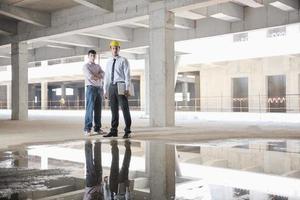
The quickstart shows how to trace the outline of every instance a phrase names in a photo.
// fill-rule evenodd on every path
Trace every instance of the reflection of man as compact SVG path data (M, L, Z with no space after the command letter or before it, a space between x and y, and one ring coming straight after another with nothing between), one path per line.
M116 140L112 140L111 143L112 149L111 147L112 159L111 168L109 180L109 186L111 193L112 200L116 197L118 199L131 199L127 197L129 196L129 181L128 176L129 172L129 168L131 157L131 150L130 141L128 140L125 141L125 153L121 170L119 172L119 153L118 144Z
M115 199L122 200L130 200L129 182L128 178L129 168L131 157L131 152L130 141L128 140L125 141L125 153L121 170L119 171L119 153L118 142L115 140L111 140L111 149L112 157L111 168L109 177L105 176L102 183L102 173L103 175L101 156L101 142L95 142L94 151L91 141L87 141L85 144L86 170L86 185L84 197L84 200L111 200Z
M101 151L101 143L99 142L95 142L94 151L94 159L93 156L92 145L91 141L87 141L85 144L85 148L86 168L86 185L84 197L83 199L86 200L104 200L102 184L102 174Z

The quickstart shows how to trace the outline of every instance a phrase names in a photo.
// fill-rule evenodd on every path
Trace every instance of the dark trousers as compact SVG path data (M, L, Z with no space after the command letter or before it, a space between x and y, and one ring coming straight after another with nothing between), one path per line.
M95 142L94 151L94 159L93 156L92 143L90 142L86 142L85 144L85 148L86 168L86 185L87 187L91 187L96 186L101 184L102 180L102 173L101 154L101 143L99 142Z
M91 130L93 125L93 113L94 115L94 131L99 131L101 127L101 119L102 101L102 97L103 91L101 87L90 86L90 85L86 87L86 106L85 123L84 130L87 131Z
M119 118L119 105L120 105L123 115L126 127L124 128L125 133L130 133L131 131L131 117L128 102L128 97L127 97L124 95L118 95L118 92L117 85L110 84L109 89L109 97L111 110L112 116L111 127L111 131L112 133L116 133L118 132Z
M131 149L130 145L128 146L126 146L125 154L124 156L121 170L119 172L119 149L117 145L117 142L114 142L111 149L112 156L111 171L110 170L109 184L111 193L117 194L118 192L118 187L119 183L125 183L127 180L128 182L129 167L131 158Z

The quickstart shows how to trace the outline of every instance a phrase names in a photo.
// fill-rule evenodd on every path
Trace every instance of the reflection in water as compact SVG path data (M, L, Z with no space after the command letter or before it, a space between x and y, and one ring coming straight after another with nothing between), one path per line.
M125 153L122 166L119 172L119 151L117 139L110 142L111 148L111 153L112 157L110 173L109 179L106 175L103 180L103 176L102 160L101 155L101 141L94 141L94 151L92 150L93 145L91 141L86 141L85 146L86 170L86 185L84 197L84 200L109 200L111 199L128 200L132 199L130 195L130 183L128 178L129 168L131 157L131 145L129 140L126 140L124 144L125 148Z
M112 199L141 200L228 200L300 200L300 140L231 140L213 141L190 144L167 144L155 141L151 142L127 140L102 140L76 141L42 145L35 145L10 149L0 153L0 199L39 199L43 197L48 197L66 199L99 199L108 200Z

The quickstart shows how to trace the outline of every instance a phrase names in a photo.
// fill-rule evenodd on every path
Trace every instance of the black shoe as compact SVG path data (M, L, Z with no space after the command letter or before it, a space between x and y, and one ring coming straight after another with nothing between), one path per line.
M129 133L125 133L123 136L124 139L131 138L131 134Z
M107 134L102 136L105 137L117 137L118 135L118 133L114 133L110 132Z

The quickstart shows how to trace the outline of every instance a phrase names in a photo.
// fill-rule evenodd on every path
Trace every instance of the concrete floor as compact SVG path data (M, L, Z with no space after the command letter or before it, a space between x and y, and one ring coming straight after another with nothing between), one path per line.
M148 127L148 119L144 117L143 112L137 111L132 111L133 124L132 129L134 134L133 137L137 140L161 140L167 142L181 142L190 143L213 139L238 138L300 138L300 114L281 114L267 113L263 114L247 113L211 113L179 112L176 113L176 127L158 128ZM63 141L79 139L84 139L83 132L83 123L84 111L48 111L33 110L29 111L29 121L10 121L10 110L0 110L0 150L9 146L29 143ZM110 116L110 112L105 110L102 117L103 129L109 132ZM120 121L120 136L124 135L122 131L124 125L123 120ZM96 138L102 136L93 136Z

